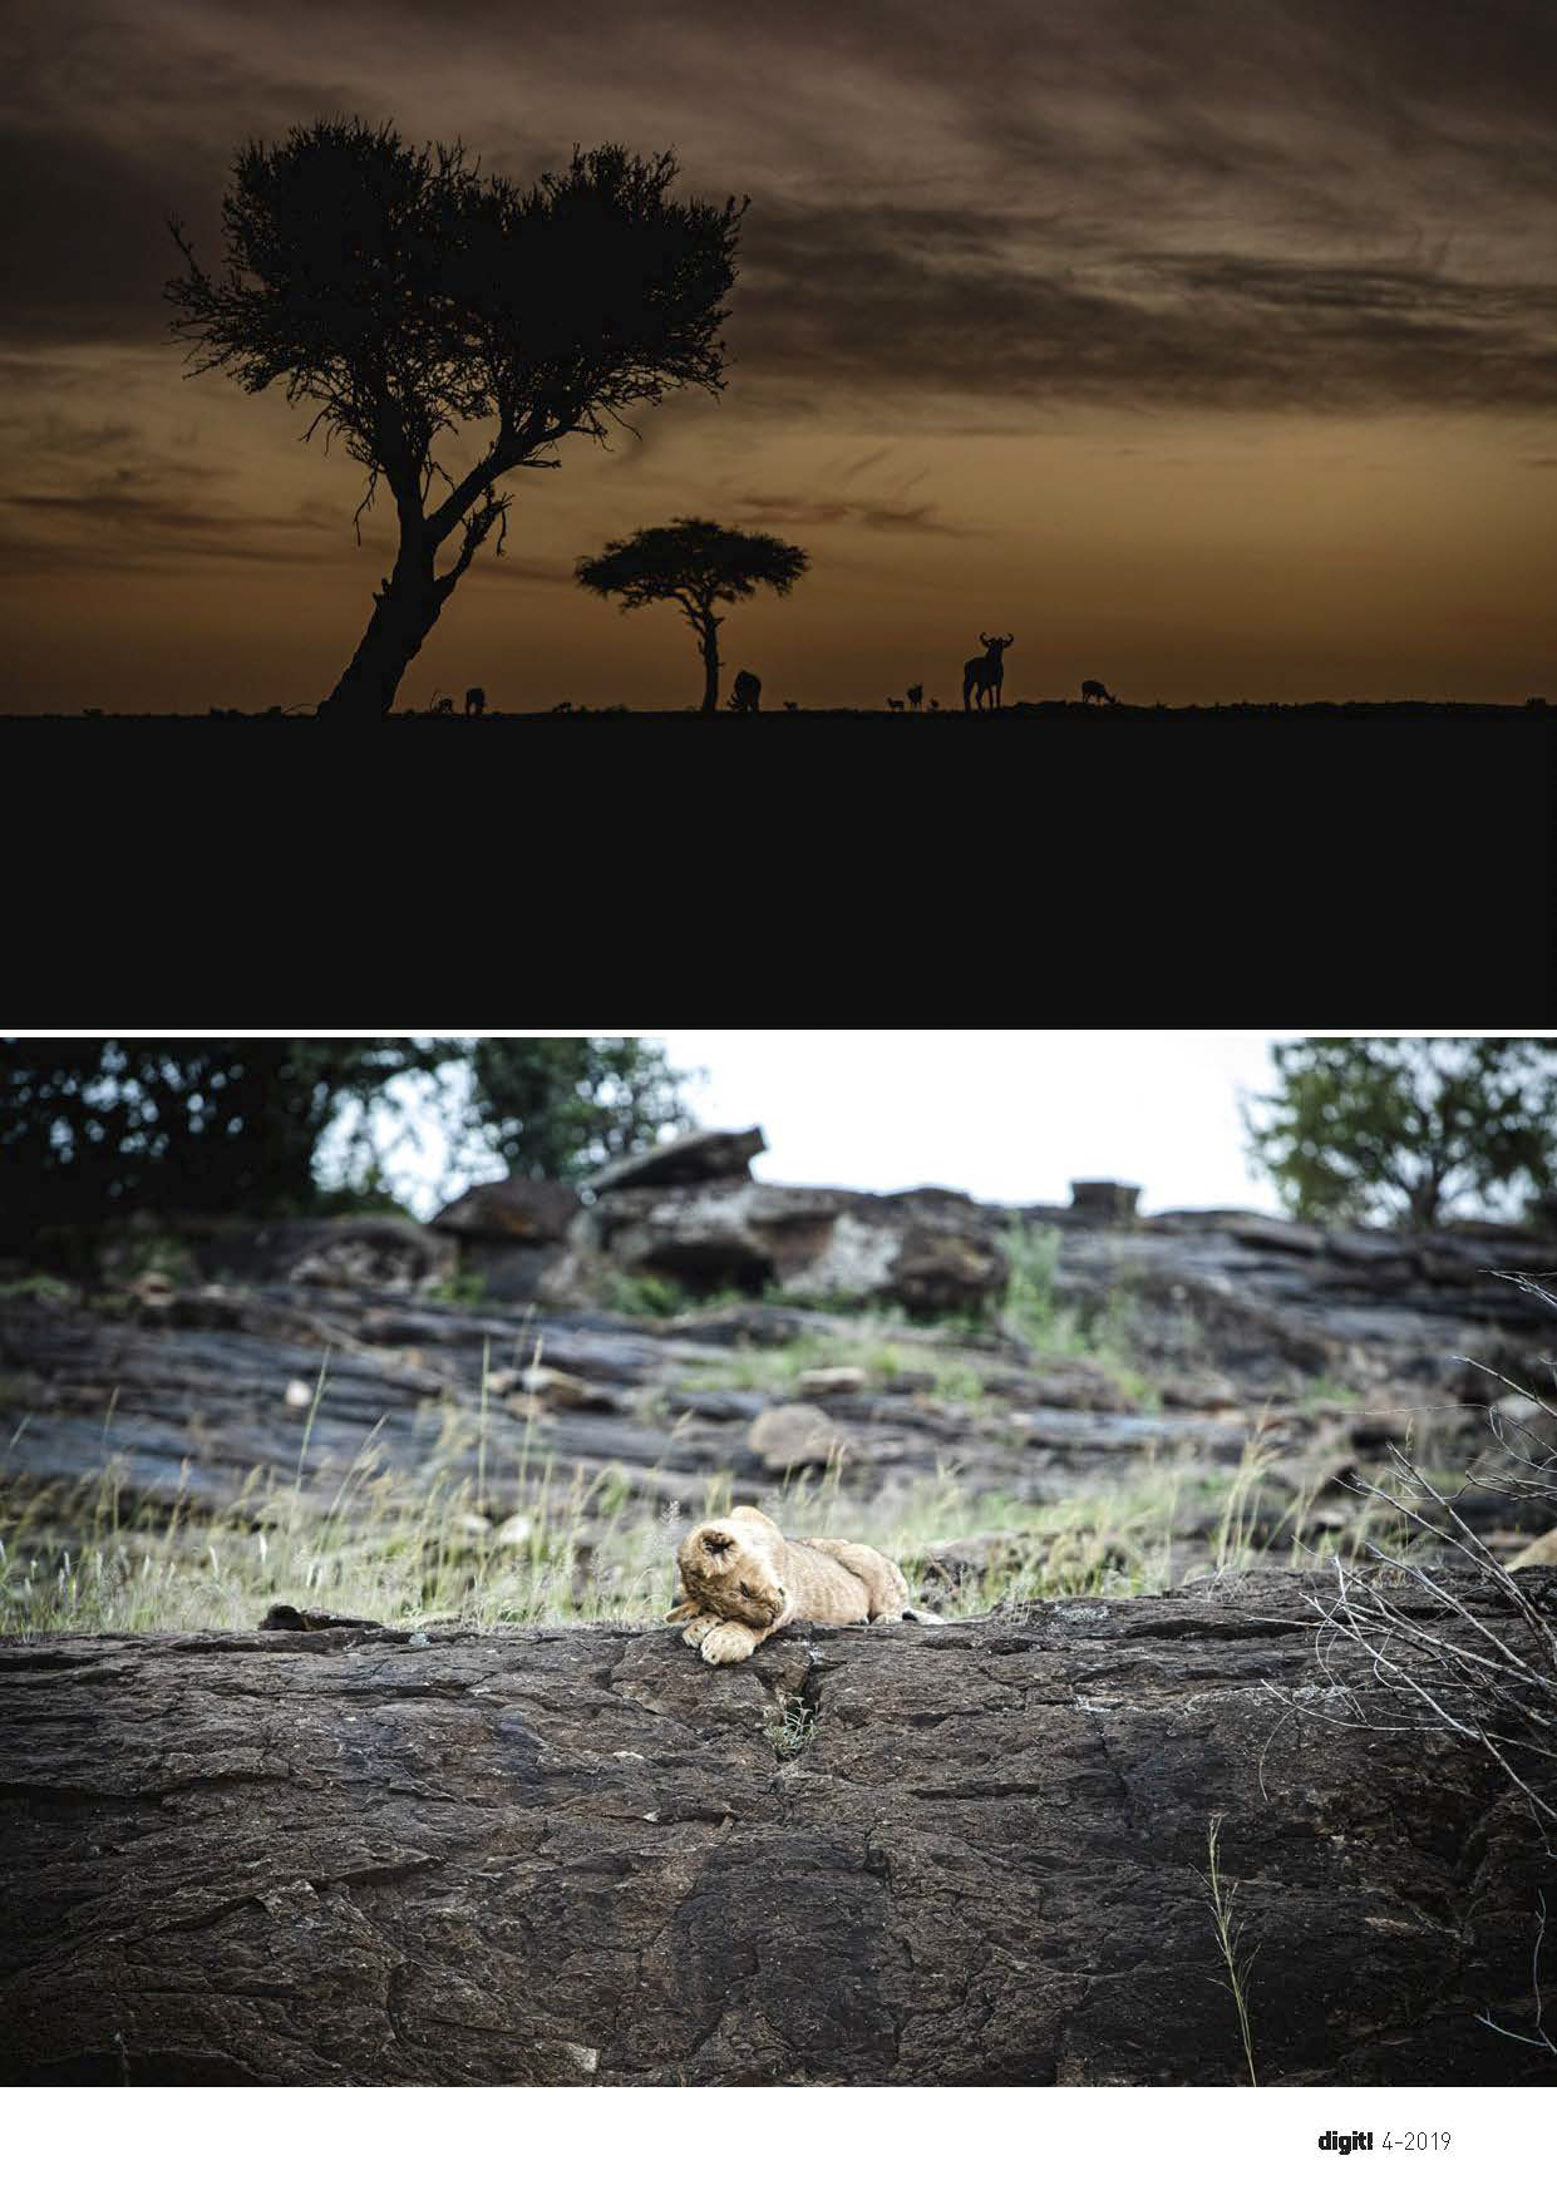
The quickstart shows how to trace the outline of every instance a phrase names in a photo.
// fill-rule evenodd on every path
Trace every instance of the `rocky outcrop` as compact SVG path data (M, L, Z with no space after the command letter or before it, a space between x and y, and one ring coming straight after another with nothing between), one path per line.
M937 1189L875 1196L727 1179L686 1190L629 1188L605 1192L580 1220L577 1238L621 1268L670 1277L705 1291L727 1285L756 1294L769 1286L821 1300L896 1304L919 1314L978 1311L999 1300L1010 1269L999 1239L1003 1220L963 1195Z
M864 1330L843 1317L761 1302L652 1323L591 1311L476 1306L385 1289L176 1284L163 1277L149 1295L122 1294L107 1305L0 1294L0 1385L10 1424L4 1469L11 1480L58 1486L61 1509L80 1509L71 1487L117 1481L129 1500L196 1513L261 1502L270 1487L328 1511L367 1451L407 1494L473 1470L479 1437L493 1522L525 1508L526 1462L555 1468L557 1488L602 1485L644 1507L702 1506L713 1475L730 1478L732 1501L772 1502L789 1470L783 1445L758 1448L753 1430L770 1409L807 1415L813 1473L844 1464L850 1498L869 1503L889 1539L897 1516L951 1472L963 1497L1019 1505L1067 1497L1175 1462L1225 1479L1253 1445L1290 1542L1294 1500L1312 1521L1314 1491L1332 1492L1348 1465L1371 1470L1424 1430L1439 1464L1502 1458L1487 1411L1422 1382L1347 1401L1306 1400L1302 1374L1258 1356L1252 1381L1183 1369L1145 1401L1111 1368L1072 1354L1034 1354L986 1332L909 1327L878 1317ZM1511 1552L1551 1525L1537 1507L1504 1501L1477 1525ZM1175 1526L1175 1572L1207 1557L1198 1517ZM1228 1358L1267 1350L1253 1311L1242 1329L1228 1309Z
M974 1626L781 1631L746 1665L710 1671L668 1630L546 1629L475 1635L373 1630L298 1613L298 1628L224 1636L56 1639L0 1645L0 2072L11 2083L427 2084L1244 2085L1249 2077L1205 1881L1212 1823L1243 1949L1254 2063L1260 2084L1505 2085L1545 2081L1551 2057L1478 2021L1531 2031L1531 1948L1550 1864L1491 1756L1452 1737L1339 1724L1299 1580L1259 1574L1196 1597L1042 1605ZM1550 1603L1557 1577L1522 1576ZM1437 1627L1443 1608L1409 1591Z
M191 1234L187 1253L206 1279L244 1283L294 1283L347 1291L363 1289L414 1294L449 1280L457 1267L455 1249L445 1236L400 1216L371 1214L327 1219L292 1220L211 1228Z
M1011 1219L1058 1230L1055 1290L1060 1301L1098 1310L1123 1306L1132 1341L1154 1367L1212 1364L1248 1390L1291 1373L1326 1374L1357 1387L1381 1380L1428 1386L1471 1403L1490 1403L1513 1376L1546 1385L1552 1308L1516 1278L1557 1270L1557 1242L1524 1228L1462 1225L1421 1234L1377 1229L1320 1229L1272 1217L1210 1210L1165 1213L1124 1226L1095 1228L1064 1208L1011 1209ZM1495 1375L1468 1366L1467 1360L1486 1361Z

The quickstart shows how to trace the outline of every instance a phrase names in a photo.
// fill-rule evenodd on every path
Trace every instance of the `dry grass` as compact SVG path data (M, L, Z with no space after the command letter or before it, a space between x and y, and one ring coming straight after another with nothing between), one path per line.
M1248 1985L1254 1957L1241 1953L1242 1929L1236 1918L1237 1881L1223 1878L1220 1859L1220 1839L1223 1817L1220 1813L1211 1818L1208 1830L1208 1872L1204 1876L1215 1926L1215 1937L1227 1975L1227 1984L1235 2005L1243 2050L1251 2087L1258 2087L1248 1997Z
M674 1598L674 1552L689 1523L679 1506L647 1502L620 1467L562 1467L528 1423L516 1482L490 1487L486 1415L443 1400L429 1415L427 1462L417 1475L391 1472L371 1436L322 1506L307 1473L308 1427L293 1471L253 1473L233 1501L213 1512L184 1488L152 1499L134 1495L108 1445L102 1474L87 1487L0 1485L0 1632L176 1630L251 1627L273 1601L325 1606L396 1624L658 1623ZM1257 1432L1236 1468L1210 1471L1190 1458L1144 1466L1047 1503L966 1489L955 1464L884 1494L856 1482L841 1450L823 1467L793 1470L764 1502L788 1533L865 1540L899 1559L916 1598L957 1619L1062 1596L1130 1596L1164 1591L1182 1568L1185 1518L1213 1524L1203 1539L1204 1571L1293 1563L1292 1534L1307 1542L1297 1561L1318 1564L1377 1542L1382 1507L1361 1512L1349 1530L1305 1534L1315 1492L1292 1492L1268 1479L1274 1454ZM984 1564L952 1588L933 1555L936 1546L979 1538ZM715 1473L702 1484L695 1516L724 1511L734 1499L729 1479ZM667 1428L662 1461L673 1457L679 1424ZM1283 1506L1275 1515L1267 1493L1279 1487Z

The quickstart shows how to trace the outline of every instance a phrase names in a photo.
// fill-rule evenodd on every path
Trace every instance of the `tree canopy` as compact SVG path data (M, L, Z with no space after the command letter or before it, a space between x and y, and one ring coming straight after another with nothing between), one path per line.
M1302 1220L1388 1221L1429 1227L1468 1201L1548 1194L1557 1178L1557 1043L1546 1039L1393 1037L1308 1039L1273 1046L1276 1089L1245 1104L1244 1119L1251 1159L1277 1187L1290 1213Z
M718 630L724 618L714 607L749 599L762 585L786 596L809 567L808 553L767 532L736 530L705 519L681 517L608 544L602 553L578 559L575 576L581 586L604 597L617 597L624 612L660 602L676 603L698 637L705 669L704 710L716 709L719 667Z
M460 144L409 147L391 126L336 119L293 129L279 145L250 142L239 155L223 206L224 272L208 275L180 223L171 224L186 267L165 288L194 373L225 369L250 393L281 383L291 404L313 407L309 436L321 425L367 473L359 518L383 482L393 497L401 537L395 570L377 593L375 614L331 706L387 710L400 678L480 547L497 528L499 551L511 500L494 486L511 469L556 465L555 448L572 435L601 439L631 406L659 403L672 388L723 388L722 324L744 205L673 198L677 164L669 153L644 158L613 144L573 155L567 168L525 187L482 173ZM451 434L474 425L489 429L487 448L471 462L456 456Z
M576 1038L539 1041L477 1040L471 1056L475 1110L485 1142L507 1162L510 1172L575 1182L609 1161L693 1126L683 1094L685 1078L669 1068L660 1045L632 1037Z
M118 1039L100 1038L0 1040L0 1233L13 1245L27 1243L40 1225L86 1227L143 1209L162 1214L305 1214L343 1202L388 1203L386 1161L415 1109L440 1113L454 1149L467 1168L501 1158L516 1173L577 1179L605 1160L691 1125L682 1092L686 1081L654 1043L635 1038ZM353 1124L340 1192L329 1194L319 1184L320 1142L343 1122Z

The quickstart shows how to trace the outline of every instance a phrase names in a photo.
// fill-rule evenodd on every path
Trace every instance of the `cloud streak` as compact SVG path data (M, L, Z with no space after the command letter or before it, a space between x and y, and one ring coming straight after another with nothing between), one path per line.
M172 268L163 217L177 206L210 237L225 168L238 141L338 107L395 113L411 135L458 111L469 143L532 166L576 135L626 134L642 145L676 142L695 186L753 193L730 338L742 386L771 403L849 403L872 393L1200 408L1434 406L1508 413L1557 403L1557 249L1549 181L1557 168L1557 15L1530 0L1486 0L1472 15L1449 0L1312 0L1054 1L1038 15L1018 0L990 0L971 21L914 0L867 0L846 15L800 0L776 30L734 42L725 10L694 0L664 26L613 0L576 28L523 8L525 69L492 144L471 117L513 73L510 16L459 4L434 26L406 5L333 16L312 82L297 72L302 9L286 0L261 28L211 0L155 5L134 23L74 0L60 37L22 45L0 111L0 204L30 215L5 246L23 343L165 341L161 285ZM406 111L405 88L414 64L421 114Z

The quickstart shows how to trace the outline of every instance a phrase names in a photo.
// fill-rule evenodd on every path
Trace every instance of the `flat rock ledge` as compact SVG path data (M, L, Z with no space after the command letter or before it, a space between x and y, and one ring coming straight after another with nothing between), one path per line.
M1487 1754L1450 1738L1346 1726L1313 1654L1313 1577L1263 1572L1149 1600L1055 1602L965 1625L784 1632L739 1668L706 1668L668 1630L532 1629L480 1634L332 1626L217 1636L57 1637L0 1643L0 2074L8 2083L501 2084L1242 2084L1248 2075L1204 1879L1213 1818L1243 1937L1255 2063L1261 2084L1549 2083L1552 2059L1477 2020L1526 2031L1537 1894L1557 1903L1557 1872ZM1557 1574L1525 1577L1557 1610Z

